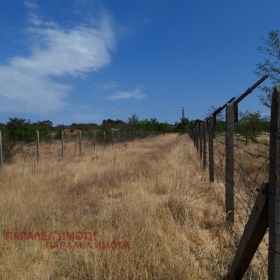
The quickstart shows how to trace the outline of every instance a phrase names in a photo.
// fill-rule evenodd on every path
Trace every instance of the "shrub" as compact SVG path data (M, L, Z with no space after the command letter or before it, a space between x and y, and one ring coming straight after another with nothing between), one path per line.
M40 134L40 140L43 141L49 140L51 137L51 128L45 125L36 124L32 124L24 119L18 118L10 118L6 125L2 124L0 127L2 134L3 153L5 162L9 162L16 151L15 148L20 146L16 145L21 142L25 143L29 143L35 141L36 141L36 135L38 130Z

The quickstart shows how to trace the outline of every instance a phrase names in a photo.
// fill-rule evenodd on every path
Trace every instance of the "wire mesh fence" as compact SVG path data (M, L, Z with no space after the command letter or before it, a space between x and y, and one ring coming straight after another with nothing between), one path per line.
M84 131L67 129L52 135L52 139L42 140L41 142L39 132L33 135L32 139L27 143L23 141L12 143L5 138L0 141L0 169L4 167L5 164L9 162L11 155L11 149L12 151L12 157L14 161L19 160L26 162L30 162L34 163L42 161L47 161L53 159L61 160L64 159L69 159L83 155L92 157L96 152L106 148L115 147L123 143L132 143L137 140L162 134L160 131L127 131L117 130L103 131L99 130L91 131Z
M268 180L269 176L269 133L265 131L266 127L261 128L259 133L255 133L253 137L247 138L240 131L240 127L243 123L235 124L233 137L234 181L234 235L237 241L240 240L246 224L250 216L259 190L262 183ZM226 182L226 123L225 116L222 116L215 130L214 147L214 166L216 181L219 185L221 190L226 198L226 192L225 188ZM268 261L268 234L266 234L256 253L251 265L245 275L245 279L267 279ZM253 129L254 123L249 124L251 125L246 125L249 134Z
M190 132L191 137L193 140L204 169L209 169L209 178L212 183L215 179L224 195L224 200L227 220L226 221L236 241L237 252L227 279L241 279L244 275L244 279L277 279L269 277L269 262L271 267L278 262L271 261L273 254L268 252L276 251L277 242L269 242L270 236L267 224L274 225L271 221L277 221L271 216L280 214L274 209L275 213L272 215L268 208L267 203L264 210L259 210L265 213L262 221L257 220L258 202L262 200L258 194L264 190L260 187L268 181L269 194L267 194L271 206L274 202L275 196L271 197L270 191L279 185L274 184L274 188L272 188L271 178L278 178L277 167L279 164L276 157L274 165L271 165L271 154L278 152L275 149L270 147L271 139L271 134L275 133L276 137L275 144L278 140L277 125L273 129L270 122L277 121L279 117L276 112L273 120L263 117L258 113L254 113L238 114L238 103L242 101L252 90L249 89L243 94L236 98L231 99L228 103L216 110L217 115L215 113ZM259 223L263 223L264 232L259 241L249 241L255 237L248 235L249 223L255 219L257 229ZM248 248L249 254L243 251L240 255L240 248L245 248L250 242L259 245L254 249ZM275 88L274 96L280 96L279 88ZM278 103L274 102L277 109L279 111ZM239 268L233 268L236 263ZM240 273L238 278L235 273ZM249 267L243 264L248 263ZM222 109L226 109L225 113ZM270 176L275 173L276 175Z

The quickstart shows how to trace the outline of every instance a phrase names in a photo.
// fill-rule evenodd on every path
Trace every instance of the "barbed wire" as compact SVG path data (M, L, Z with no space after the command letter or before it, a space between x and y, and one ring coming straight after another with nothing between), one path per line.
M41 161L54 159L71 158L82 155L89 154L87 155L93 154L96 149L103 149L112 147L116 147L121 144L131 142L148 137L153 137L162 134L161 132L157 131L103 131L82 131L81 136L79 134L65 133L64 134L58 133L47 140L36 142L36 136L31 143L19 142L14 146L11 156L14 161L19 159L24 163L35 163L38 159L38 152ZM4 164L8 163L5 149L4 151ZM2 143L5 147L5 138Z
M236 224L238 224L237 232L237 240L239 240L251 213L257 195L257 191L263 181L268 180L269 150L269 144L257 140L253 141L247 140L243 142L238 134L234 131L234 142L233 146L234 154L234 197L235 203L234 207ZM214 164L216 180L225 194L225 180L226 176L225 172L226 168L226 157L225 153L227 144L225 132L215 131L214 144ZM253 270L249 268L245 275L248 279L255 273L259 274L259 279L267 279L268 253L268 242L264 237L255 255L252 263L256 264ZM263 133L258 136L268 137L268 133Z

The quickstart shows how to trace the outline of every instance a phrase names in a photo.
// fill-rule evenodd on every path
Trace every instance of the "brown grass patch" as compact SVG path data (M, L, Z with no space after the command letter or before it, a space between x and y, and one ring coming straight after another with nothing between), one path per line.
M185 136L165 135L159 137L136 141L105 148L99 147L95 150L85 150L83 156L67 157L60 161L59 156L50 157L57 154L57 147L53 144L48 150L48 161L44 156L38 165L19 155L14 164L7 166L0 174L0 197L1 226L2 232L8 229L12 231L63 231L67 232L86 231L97 232L97 241L125 241L130 243L130 250L110 249L45 249L42 241L14 241L5 240L4 236L0 236L0 275L5 279L80 279L111 280L156 279L160 280L189 279L221 279L225 275L235 249L234 240L228 232L224 223L224 199L217 184L209 184L207 174L202 173L192 141Z

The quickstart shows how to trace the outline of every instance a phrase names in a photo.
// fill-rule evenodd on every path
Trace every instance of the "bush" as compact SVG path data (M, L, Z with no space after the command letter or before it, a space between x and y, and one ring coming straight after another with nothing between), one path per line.
M12 158L13 155L17 152L15 148L20 146L17 145L19 142L28 143L36 141L37 130L40 134L40 140L43 141L49 140L51 137L51 128L45 125L36 124L32 124L24 119L16 118L10 118L6 125L2 124L0 125L0 129L2 133L3 154L5 162L9 162Z
M5 127L6 132L8 139L12 142L22 142L29 143L35 141L36 141L36 135L37 131L39 131L41 140L49 140L51 137L51 130L48 126L37 124L32 124L24 119L14 118L10 118Z
M16 143L9 140L9 138L7 136L6 129L4 125L0 125L0 129L2 137L2 144L3 156L4 162L9 162L11 160L15 150Z

